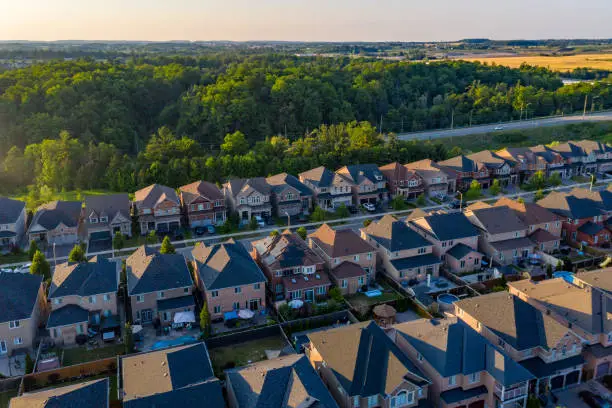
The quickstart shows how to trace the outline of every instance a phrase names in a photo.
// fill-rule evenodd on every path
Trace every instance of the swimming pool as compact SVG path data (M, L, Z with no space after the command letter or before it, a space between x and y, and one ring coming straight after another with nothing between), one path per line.
M162 340L155 343L151 346L151 350L158 350L167 348L172 347L185 345L197 342L197 338L193 336L185 335L187 336L182 336L178 338L170 340Z
M442 294L437 297L437 299L439 303L443 303L447 305L451 305L456 302L460 300L459 299L458 297L454 295L445 293L447 294Z

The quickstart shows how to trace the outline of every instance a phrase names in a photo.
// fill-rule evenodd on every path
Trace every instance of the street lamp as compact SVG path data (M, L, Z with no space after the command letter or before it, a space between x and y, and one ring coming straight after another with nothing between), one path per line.
M458 192L460 196L460 212L462 211L463 195L464 194L460 191Z
M288 227L292 226L290 224L290 216L288 212L286 211L284 211L284 212L287 217L288 223Z
M587 173L587 175L589 175L591 179L590 180L590 186L589 190L592 191L594 185L595 179L595 175L592 173Z

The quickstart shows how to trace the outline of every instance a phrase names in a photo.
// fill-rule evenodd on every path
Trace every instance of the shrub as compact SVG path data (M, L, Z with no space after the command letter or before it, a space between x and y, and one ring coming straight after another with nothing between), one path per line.
M307 231L305 227L299 227L296 231L297 234L304 240L306 240L307 236Z
M344 298L343 297L341 291L338 287L334 287L329 290L329 294L331 298L337 302L342 302Z
M85 262L86 260L86 256L82 246L77 244L73 248L70 253L68 258L69 262Z
M28 257L30 261L32 261L34 257L34 256L38 250L38 247L36 241L32 240L30 243L30 245L28 251Z
M176 252L174 247L171 242L169 237L165 236L162 243L160 250L161 255L162 254L175 254Z
M417 197L416 204L419 206L425 206L426 202L426 198L424 192Z
M392 209L396 211L399 211L407 209L408 207L402 196L398 195L392 199L391 204Z
M115 250L119 250L123 248L125 244L125 240L123 235L118 231L117 231L114 236L113 239L113 247Z
M372 220L371 219L367 219L363 221L363 226L367 228L372 222Z

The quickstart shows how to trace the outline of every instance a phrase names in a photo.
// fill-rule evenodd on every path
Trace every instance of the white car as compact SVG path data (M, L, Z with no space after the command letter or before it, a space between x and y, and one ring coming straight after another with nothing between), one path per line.
M497 125L494 129L494 130L499 131L504 129L504 126L500 125L498 127Z
M374 204L370 203L364 203L363 206L367 211L372 212L376 211L376 206Z
M254 217L257 222L258 227L262 228L266 225L262 217L257 215L254 216Z

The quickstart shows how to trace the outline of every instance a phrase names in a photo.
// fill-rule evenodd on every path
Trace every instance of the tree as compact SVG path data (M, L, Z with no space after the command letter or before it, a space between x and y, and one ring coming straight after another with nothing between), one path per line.
M549 279L552 278L553 274L553 268L551 264L547 264L546 271L547 276Z
M371 219L367 219L363 221L363 225L366 229L372 222L372 220Z
M306 240L307 236L307 232L306 228L302 226L297 229L296 232L303 240Z
M76 244L71 251L68 258L69 262L85 262L86 260L86 256L82 246L78 244Z
M546 181L545 176L543 171L537 171L537 172L533 174L528 183L528 188L532 190L538 189L542 189L547 186L546 185Z
M491 195L496 196L500 194L502 189L501 188L500 183L498 179L495 179L489 189L489 193L490 191Z
M523 204L525 203L525 201L523 197L519 197L517 200L518 203Z
M42 276L45 281L49 280L51 277L51 268L49 263L46 259L43 253L39 250L37 250L33 258L32 263L30 267L30 274Z
M279 231L277 230L272 230L269 235L271 237L275 237L279 235Z
M32 240L30 243L30 244L28 252L28 257L30 261L32 261L36 252L38 251L38 246L36 242L37 241Z
M562 184L562 181L560 176L559 173L554 173L548 178L548 182L551 186L556 187Z
M125 286L127 283L127 269L125 260L123 260L122 263L122 267L120 275L120 284L121 286Z
M327 212L321 208L317 206L314 210L310 217L310 221L313 222L322 222L326 220L327 218Z
M157 243L158 242L158 238L157 235L155 231L150 231L147 235L145 239L145 242L148 244L152 245Z
M25 373L28 374L32 373L34 370L34 362L29 353L27 353L25 357Z
M416 204L421 207L426 205L426 198L424 192L417 197Z
M346 218L350 217L350 213L346 205L344 203L337 208L336 209L336 215L340 218Z
M176 253L175 249L170 240L169 236L165 236L163 240L161 245L160 252L162 254L174 254Z
M391 202L391 206L393 210L398 211L404 210L408 208L403 196L399 195L398 195L393 198Z
M252 230L256 230L260 227L259 226L257 219L253 216L252 216L249 223L249 229Z
M224 139L224 143L221 146L221 150L223 154L232 156L243 155L247 153L249 149L249 145L244 133L237 131L231 134L227 134Z
M537 190L534 197L536 201L542 200L545 196L545 195L542 189L538 189L540 190Z
M482 188L480 183L476 180L472 180L472 181L468 190L464 195L465 195L465 197L466 201L470 201L475 200L481 197L482 193Z
M207 302L204 302L200 314L200 327L204 337L208 337L208 336L210 332L210 316L207 305Z
M338 287L334 287L330 289L329 290L329 296L334 300L338 302L343 302L343 297L341 291Z
M129 322L125 324L124 333L124 339L125 353L128 354L132 353L134 350L134 342L133 335L132 326Z
M114 236L113 239L113 247L115 250L119 250L123 248L125 244L125 240L123 234L120 233L122 232L117 231Z

